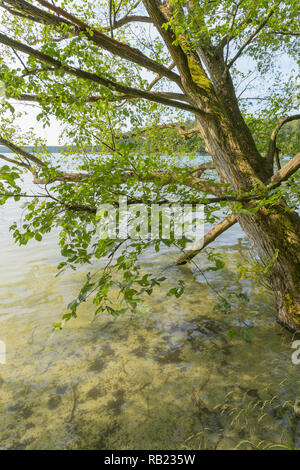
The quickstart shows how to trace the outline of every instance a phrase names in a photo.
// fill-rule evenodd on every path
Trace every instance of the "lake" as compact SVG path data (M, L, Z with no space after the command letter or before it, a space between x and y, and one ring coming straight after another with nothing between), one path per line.
M179 267L172 265L179 253L174 247L157 253L148 249L141 260L142 267L155 273L162 272L168 279L152 297L148 298L140 315L126 315L115 321L107 314L94 318L92 302L87 302L80 307L78 318L69 322L62 331L54 332L52 328L66 311L66 306L76 295L85 277L83 270L56 277L56 266L62 259L58 250L56 233L49 234L41 243L32 240L27 247L15 246L8 231L9 225L16 219L19 223L23 215L22 203L10 202L0 208L1 255L0 272L0 340L6 343L6 364L0 364L0 449L235 449L249 449L285 445L299 447L300 441L297 431L298 419L293 416L293 404L300 391L299 382L300 367L292 364L292 336L276 324L274 298L261 286L255 286L254 282L237 280L237 268L244 258L252 258L251 247L238 226L234 226L214 243L226 264L225 270L206 272L207 283L200 271L208 265L205 255L197 255L196 263ZM237 304L230 315L214 310L221 294L242 292L250 296L250 302ZM165 296L169 289L176 284L178 279L183 279L187 286L185 294L179 299ZM230 339L227 332L235 328L242 332L250 330L254 336L251 342L240 335ZM23 184L30 190L30 177Z

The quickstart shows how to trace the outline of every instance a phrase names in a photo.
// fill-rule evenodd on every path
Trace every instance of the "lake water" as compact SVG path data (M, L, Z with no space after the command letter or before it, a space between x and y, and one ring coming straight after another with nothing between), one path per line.
M205 256L200 254L196 260L197 266L169 267L179 254L174 248L157 253L149 249L140 262L145 269L159 272L163 269L168 278L159 291L149 298L141 315L127 315L114 322L108 314L93 318L93 306L88 302L82 305L77 319L68 323L62 331L53 333L52 325L60 320L66 306L76 295L84 277L84 272L67 272L61 277L55 277L57 264L61 261L55 233L48 236L40 243L34 241L25 247L16 247L7 231L10 223L21 218L23 209L12 202L0 207L0 341L6 342L6 364L0 364L0 449L249 449L285 444L300 446L297 430L298 421L293 414L293 404L300 390L299 377L300 367L292 364L291 335L280 328L275 321L276 314L272 295L248 281L236 282L237 266L244 257L251 257L250 246L237 225L214 242L226 263L226 270L207 274L210 287L198 270L208 265ZM249 305L240 304L229 316L213 310L224 287L230 292L238 292L241 286L251 297ZM183 279L188 287L180 299L165 296L178 279ZM250 329L254 336L253 341L248 342L240 336L230 339L226 333L233 328Z

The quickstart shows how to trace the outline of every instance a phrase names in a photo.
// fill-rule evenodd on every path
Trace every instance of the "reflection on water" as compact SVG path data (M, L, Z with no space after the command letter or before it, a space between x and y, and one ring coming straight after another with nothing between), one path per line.
M12 207L0 207L1 248L0 287L0 339L7 344L7 365L0 365L0 449L214 449L251 448L263 441L263 445L281 443L283 429L299 445L292 408L298 389L299 368L291 363L291 336L275 324L273 299L265 292L258 293L250 283L244 283L244 287L251 295L251 303L227 316L214 310L218 297L206 284L195 266L170 267L166 270L168 281L147 303L144 314L124 317L115 322L106 314L94 320L90 303L83 304L78 319L71 321L62 332L52 333L52 325L60 319L66 305L76 295L82 279L82 273L68 273L56 279L56 266L60 259L54 233L41 243L35 242L24 248L15 247L7 235L8 224L16 215ZM225 286L232 290L237 289L233 277L242 254L247 252L247 243L239 238L240 232L236 228L218 241L219 249L227 263L225 272L210 275L209 280L219 292ZM168 266L177 255L175 249L164 253L148 252L143 261L145 269L156 271ZM252 326L254 341L250 343L239 337L229 339L226 333L233 325ZM179 299L165 296L171 285L182 278L188 286L185 295ZM205 259L199 255L197 264L203 267Z

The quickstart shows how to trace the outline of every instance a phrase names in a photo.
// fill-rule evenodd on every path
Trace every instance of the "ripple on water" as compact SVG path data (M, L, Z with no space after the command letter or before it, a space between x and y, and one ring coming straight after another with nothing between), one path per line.
M266 292L257 293L252 284L244 283L244 288L251 292L251 304L227 315L213 310L217 299L194 267L168 267L168 281L146 304L147 315L125 316L115 323L107 314L93 321L92 305L88 302L81 307L79 317L68 324L63 331L53 334L52 327L65 311L65 305L76 296L82 277L82 273L66 273L63 277L55 278L55 266L59 259L53 237L44 243L34 243L22 251L11 247L2 256L0 299L1 340L7 343L7 365L0 365L0 448L5 449L158 449L234 448L239 445L244 448L251 448L259 442L279 444L285 428L299 446L292 409L299 386L299 369L291 363L290 336L274 323L274 303ZM233 279L242 252L248 248L232 241L225 272L215 273L208 278L219 291L226 284L232 291L238 287ZM156 272L177 258L176 251L159 253L149 252L144 260L144 268ZM248 343L238 336L231 341L225 333L234 327L242 327L248 321L254 334L254 342ZM185 295L177 300L165 295L177 278L184 279L188 287ZM204 259L199 256L197 262L203 269ZM219 245L219 250L226 257L225 251ZM257 321L252 325L254 312Z

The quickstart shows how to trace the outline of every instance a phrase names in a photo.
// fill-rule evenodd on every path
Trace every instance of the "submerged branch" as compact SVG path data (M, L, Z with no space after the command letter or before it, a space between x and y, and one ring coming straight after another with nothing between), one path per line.
M78 68L65 64L58 60L33 48L11 38L1 33L0 34L0 43L16 49L26 54L65 72L69 75L98 84L113 91L154 102L165 105L206 116L208 114L200 109L182 102L167 98L159 93L133 88L114 81L94 73L88 72Z

